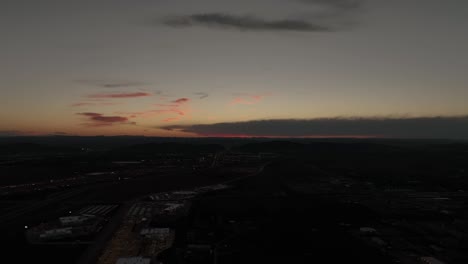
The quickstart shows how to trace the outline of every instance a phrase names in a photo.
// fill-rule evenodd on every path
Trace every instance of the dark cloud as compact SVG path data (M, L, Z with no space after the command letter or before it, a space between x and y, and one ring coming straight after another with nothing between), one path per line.
M208 97L209 95L208 93L202 92L198 92L194 94L200 97L199 98L199 99L203 99Z
M128 118L119 116L103 116L102 114L96 113L92 113L86 112L88 113L79 113L79 115L87 116L88 117L94 121L105 122L111 122L109 123L118 122L123 122L128 121Z
M179 99L172 101L173 102L171 103L180 104L186 103L190 101L190 99L186 98L179 98Z
M311 7L301 11L302 15L296 14L283 19L269 20L257 15L248 16L217 12L191 14L166 18L163 22L166 26L179 27L187 27L198 26L213 27L229 29L235 29L243 31L293 31L316 32L328 32L348 28L347 26L356 24L350 18L362 5L364 0L294 0L300 2L310 5ZM314 6L319 8L313 8Z
M102 85L103 87L108 88L113 88L130 87L140 86L144 85L144 83L130 82L124 82L122 83L106 83Z
M298 1L306 3L319 5L334 9L347 10L356 9L362 6L362 0L298 0Z
M83 113L76 113L79 115L87 117L91 123L84 124L87 126L107 126L112 125L116 123L121 124L136 124L133 122L129 122L129 120L127 117L119 116L106 116L102 114L90 112L87 112Z
M207 13L203 14L195 14L184 16L171 17L163 21L165 25L175 27L182 27L203 26L223 28L234 29L245 31L296 31L319 32L326 32L331 30L330 28L322 25L312 23L308 21L299 19L268 20L252 16L242 16L220 13Z
M243 122L208 124L199 124L183 126L166 126L161 128L169 130L178 130L186 132L194 133L201 136L244 135L254 136L303 137L323 136L338 137L357 136L380 137L403 138L435 138L468 139L468 116L461 116L457 117L428 117L406 118L324 118L303 120L293 119L267 120L262 120Z
M143 82L133 81L114 81L94 80L78 80L75 82L82 84L106 88L121 88L132 87L143 86L147 84Z
M127 98L144 97L151 96L152 94L144 92L135 92L131 93L102 93L89 95L86 97L91 98Z

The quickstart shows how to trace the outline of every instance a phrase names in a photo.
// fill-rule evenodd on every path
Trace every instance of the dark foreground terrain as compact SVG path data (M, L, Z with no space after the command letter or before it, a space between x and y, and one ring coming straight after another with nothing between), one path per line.
M141 138L105 138L18 138L0 140L0 228L3 257L14 259L16 263L115 263L120 259L138 257L147 263L296 263L468 263L468 144L463 142L399 140L292 140L288 141L211 139L195 140L169 140ZM66 217L78 222L69 223Z

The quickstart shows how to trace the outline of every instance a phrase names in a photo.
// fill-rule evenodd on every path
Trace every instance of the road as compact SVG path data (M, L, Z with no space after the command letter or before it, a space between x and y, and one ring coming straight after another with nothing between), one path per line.
M97 263L100 255L107 243L112 237L115 232L116 232L120 225L123 221L128 211L135 201L136 200L132 200L123 204L99 233L94 241L85 251L77 262L77 264L82 264Z

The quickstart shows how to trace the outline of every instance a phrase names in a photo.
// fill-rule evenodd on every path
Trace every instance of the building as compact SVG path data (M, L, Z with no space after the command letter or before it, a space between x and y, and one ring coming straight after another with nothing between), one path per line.
M88 215L82 215L78 216L74 216L60 217L59 220L61 224L65 226L80 225L94 218L94 216Z
M362 234L376 234L377 232L377 230L373 228L369 227L362 227L359 229Z
M141 230L140 235L141 235L148 238L157 238L162 239L167 238L170 234L170 229L168 228L145 228Z
M72 228L70 227L66 227L68 228L63 228L47 230L38 236L42 239L48 240L49 239L57 239L69 237L72 235Z

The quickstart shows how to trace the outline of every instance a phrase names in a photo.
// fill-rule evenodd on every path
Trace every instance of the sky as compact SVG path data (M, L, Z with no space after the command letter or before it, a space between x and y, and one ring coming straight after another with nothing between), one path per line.
M455 0L172 0L3 0L0 4L0 31L3 37L0 43L0 136L31 135L129 135L192 137L197 136L345 137L375 137L468 138L468 33L468 2Z

